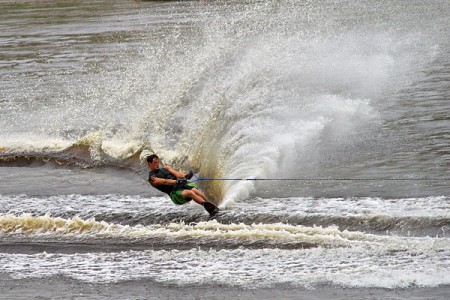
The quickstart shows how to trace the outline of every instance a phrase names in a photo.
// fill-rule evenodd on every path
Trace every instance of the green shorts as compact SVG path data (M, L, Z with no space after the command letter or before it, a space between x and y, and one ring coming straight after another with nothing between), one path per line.
M184 186L186 187L182 189L178 189L170 193L170 197L173 203L180 205L184 204L188 202L193 199L183 197L182 194L183 190L195 188L198 189L198 186L194 183L189 183Z

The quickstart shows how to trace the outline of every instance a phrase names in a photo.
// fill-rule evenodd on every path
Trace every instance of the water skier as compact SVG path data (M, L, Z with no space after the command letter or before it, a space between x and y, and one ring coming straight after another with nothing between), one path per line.
M215 215L218 211L218 209L215 205L208 201L207 197L199 190L196 184L188 181L193 175L192 171L187 174L175 170L169 166L160 167L160 158L155 154L147 156L147 162L150 169L148 182L155 188L164 193L168 194L173 203L180 205L184 204L192 200L201 205L206 209L211 216Z

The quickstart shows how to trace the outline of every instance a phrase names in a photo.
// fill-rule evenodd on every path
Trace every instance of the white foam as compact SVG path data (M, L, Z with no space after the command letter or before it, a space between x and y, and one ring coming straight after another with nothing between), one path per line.
M44 152L61 150L71 145L72 142L67 140L55 137L44 135L31 134L23 133L21 134L15 133L12 135L8 134L8 135L3 134L0 138L1 143L0 146L0 153L19 153L23 152L28 153L40 153L44 154Z
M435 197L390 199L374 197L350 198L312 198L308 197L274 198L265 199L261 198L255 198L239 202L232 208L223 208L223 212L231 216L244 213L250 216L257 214L269 214L273 216L337 216L341 217L358 216L362 217L377 216L406 218L407 217L447 217L450 204L448 197L444 196ZM89 218L98 214L148 214L174 210L186 213L202 211L201 207L194 203L179 207L174 205L166 196L148 198L139 196L112 195L82 195L74 194L45 197L32 197L25 195L9 196L0 194L0 200L2 204L2 211L6 213L19 214L29 212L39 215L50 214L58 215L69 212L75 213L80 216ZM248 183L248 181L243 181L242 184Z
M433 249L433 251L444 251L450 249L450 239L445 238L380 236L354 231L340 230L334 226L325 228L319 227L310 227L278 223L264 224L223 224L216 221L200 222L196 224L172 223L165 225L156 224L145 226L140 225L132 226L97 221L93 218L84 220L76 216L70 219L55 217L49 215L39 216L33 216L29 214L24 214L17 216L10 214L0 215L0 235L12 237L30 236L36 238L42 237L58 239L59 237L79 239L87 238L106 239L119 239L140 240L155 239L163 243L169 241L177 241L182 243L186 240L197 240L202 242L219 241L223 243L248 243L257 242L269 245L314 245L314 246L355 248L362 247L394 251L417 251L422 252L426 249Z
M323 284L337 285L343 287L363 287L402 288L414 286L431 287L450 284L450 263L448 257L450 250L436 252L430 251L419 253L413 250L409 251L394 252L380 248L378 252L363 247L355 249L337 248L330 249L322 248L289 250L269 249L249 250L245 249L229 250L208 250L194 249L182 251L177 250L161 251L129 251L117 253L59 254L49 254L45 253L32 255L18 254L0 254L0 272L8 273L12 278L27 278L63 276L87 282L110 283L120 281L146 279L178 285L214 284L252 288L275 286L282 284L311 288Z

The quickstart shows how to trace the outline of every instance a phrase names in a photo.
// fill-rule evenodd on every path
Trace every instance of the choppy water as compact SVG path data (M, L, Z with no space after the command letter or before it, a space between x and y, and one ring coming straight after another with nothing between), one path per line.
M449 3L445 1L266 1L197 1L182 2L100 1L71 2L35 1L0 1L0 28L0 272L15 279L65 277L87 282L105 283L144 279L178 285L218 284L254 288L285 284L310 288L319 285L392 288L449 286L450 282L450 195L448 187L450 180L450 116ZM175 168L192 169L203 177L329 179L289 181L201 181L201 187L223 210L211 221L204 210L194 203L179 207L145 184L146 168L139 159L142 150L153 150ZM333 179L371 179L367 180L328 180Z

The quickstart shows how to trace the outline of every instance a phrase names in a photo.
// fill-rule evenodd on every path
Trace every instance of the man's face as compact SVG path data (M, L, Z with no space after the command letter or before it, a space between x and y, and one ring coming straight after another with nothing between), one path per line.
M156 158L155 158L151 161L153 162L149 162L149 165L151 169L159 169L160 160Z

